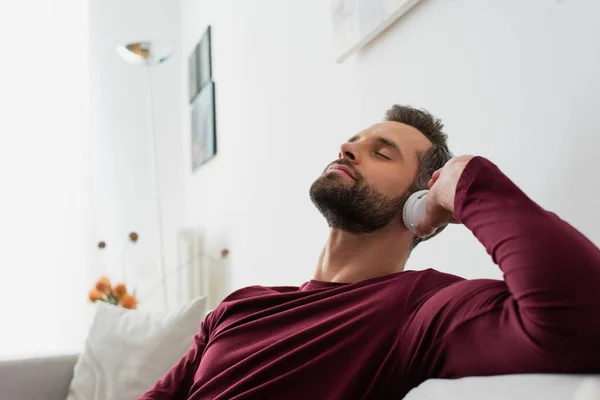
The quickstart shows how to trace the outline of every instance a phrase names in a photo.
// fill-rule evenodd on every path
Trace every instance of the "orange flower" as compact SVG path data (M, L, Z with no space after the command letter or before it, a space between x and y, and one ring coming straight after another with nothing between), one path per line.
M109 279L105 276L104 276L97 280L97 281L95 285L96 290L105 293L109 291L111 287Z
M126 286L124 283L120 283L115 286L113 290L114 294L115 294L118 296L122 296L126 294L127 292Z
M104 293L94 288L90 291L88 296L90 301L93 302L100 300L104 297Z
M125 294L120 300L120 304L123 308L132 309L136 309L137 307L138 302L137 298L131 295L127 294Z

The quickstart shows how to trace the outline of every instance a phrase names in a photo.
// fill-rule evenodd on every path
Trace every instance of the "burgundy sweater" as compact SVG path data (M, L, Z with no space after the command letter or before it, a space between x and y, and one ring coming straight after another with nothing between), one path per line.
M488 160L477 156L466 167L458 183L455 201L455 217L472 231L504 273L504 281L484 279L470 280L432 270L402 272L350 284L310 281L299 287L248 287L232 293L205 319L189 350L177 364L140 399L147 400L178 399L310 399L399 399L426 379L521 373L600 373L600 250L575 229L531 200Z

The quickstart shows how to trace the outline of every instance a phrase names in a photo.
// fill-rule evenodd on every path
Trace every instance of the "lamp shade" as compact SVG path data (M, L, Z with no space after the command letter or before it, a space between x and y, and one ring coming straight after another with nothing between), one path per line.
M153 51L153 42L145 41L143 42L134 42L126 44L121 44L117 46L117 53L127 62L135 64L160 64L166 61L170 57L172 53L157 58Z

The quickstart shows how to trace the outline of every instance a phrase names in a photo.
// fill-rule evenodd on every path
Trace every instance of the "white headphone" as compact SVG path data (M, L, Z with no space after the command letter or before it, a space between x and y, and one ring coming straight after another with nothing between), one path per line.
M409 230L414 234L416 234L416 228L417 224L423 220L425 216L428 190L422 190L412 194L407 200L404 205L402 215L404 223Z

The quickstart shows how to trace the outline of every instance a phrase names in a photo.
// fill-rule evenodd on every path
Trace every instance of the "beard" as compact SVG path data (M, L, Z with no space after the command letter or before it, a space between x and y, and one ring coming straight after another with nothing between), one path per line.
M384 195L368 184L363 177L358 176L356 181L351 182L344 177L335 173L324 173L311 185L310 192L311 200L324 217L331 228L337 228L353 234L360 234L371 233L388 225L397 215L401 214L403 206L410 194L408 189L400 197L392 198ZM351 167L348 162L338 161L337 163Z

